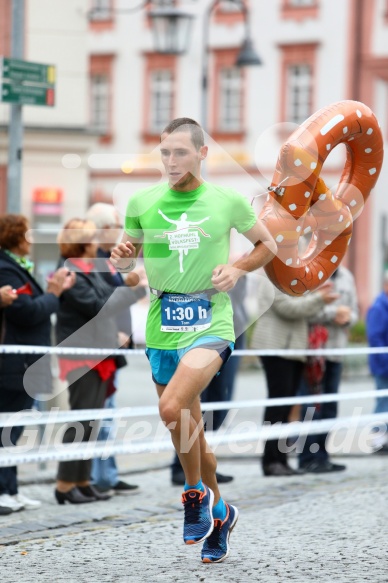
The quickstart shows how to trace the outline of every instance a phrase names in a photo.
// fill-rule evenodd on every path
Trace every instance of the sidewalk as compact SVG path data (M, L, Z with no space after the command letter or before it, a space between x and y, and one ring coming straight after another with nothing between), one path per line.
M388 457L372 455L339 459L349 466L346 472L319 476L309 475L281 478L263 478L257 460L250 458L222 460L218 470L235 475L235 482L221 488L225 499L237 505L240 511L240 519L231 538L231 555L224 563L217 565L203 565L200 561L200 546L186 547L182 541L182 514L179 488L171 486L168 468L124 476L127 481L141 485L139 493L129 496L115 496L109 501L77 506L57 506L53 496L53 484L31 484L21 487L24 493L42 500L42 508L34 511L24 511L0 518L0 535L1 579L7 583L41 583L140 582L213 583L242 582L281 583L288 581L302 583L313 582L358 583L362 581L386 582L388 578L386 501L388 493Z

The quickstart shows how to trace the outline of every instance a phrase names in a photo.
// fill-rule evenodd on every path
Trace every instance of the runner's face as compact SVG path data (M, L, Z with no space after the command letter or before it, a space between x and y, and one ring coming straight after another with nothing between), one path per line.
M162 161L167 175L170 187L179 191L189 191L198 187L201 182L201 161L206 157L207 151L207 146L203 146L197 151L192 141L190 132L183 131L181 132L176 131L171 134L162 134L162 140L160 148Z

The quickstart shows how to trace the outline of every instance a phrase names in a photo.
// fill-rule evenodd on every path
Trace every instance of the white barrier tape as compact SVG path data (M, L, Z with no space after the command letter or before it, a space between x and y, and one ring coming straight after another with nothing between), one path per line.
M86 355L91 356L102 356L133 355L145 355L145 349L135 349L91 348L69 347L53 347L29 345L0 345L0 354L49 354L79 356Z
M28 345L0 345L0 354L44 354L69 355L110 356L123 355L127 356L136 355L145 355L145 349L124 349L65 347L52 347ZM257 350L250 349L233 351L231 356L284 356L288 357L293 356L343 356L373 354L388 354L388 346L384 347L365 347L342 348L310 349L279 349Z
M136 443L126 442L117 444L113 442L80 442L71 444L52 446L44 445L26 452L24 446L17 446L1 449L5 453L0 454L0 467L12 466L24 463L79 460L112 455L148 453L154 453L173 450L170 438L157 441L153 440ZM226 445L270 439L285 439L292 436L311 435L331 432L335 430L343 430L371 425L371 429L379 421L388 421L388 412L375 415L366 415L326 420L303 422L296 422L263 427L258 431L247 431L239 433L233 433L226 434L227 429L212 433L208 432L206 438L210 446L214 448L220 445Z
M69 422L136 417L155 416L159 414L158 406L147 406L143 407L126 407L114 409L90 409L66 411L61 411L56 407L47 412L32 411L27 413L22 411L14 413L0 414L0 427L11 427L15 425L42 425ZM375 398L388 396L388 388L375 391L367 391L343 394L324 394L283 398L249 400L241 401L231 401L208 403L201 403L201 411L215 411L229 409L237 409L256 408L269 406L273 407L278 406L300 404L314 405L318 403Z

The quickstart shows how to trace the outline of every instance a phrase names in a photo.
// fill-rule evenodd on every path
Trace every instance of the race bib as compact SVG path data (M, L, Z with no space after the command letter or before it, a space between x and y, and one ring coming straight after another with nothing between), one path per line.
M208 329L211 325L212 311L211 302L205 294L194 294L192 295L164 293L161 298L161 332L195 332Z

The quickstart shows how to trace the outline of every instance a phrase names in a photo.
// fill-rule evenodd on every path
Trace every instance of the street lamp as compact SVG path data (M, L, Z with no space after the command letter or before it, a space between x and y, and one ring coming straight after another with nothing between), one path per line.
M149 9L147 14L152 23L152 32L155 52L163 54L181 55L187 52L189 44L193 14L170 6L166 6L165 0L144 0L138 7L123 9L116 9L114 13L132 13L145 8ZM250 32L250 14L245 0L211 0L210 6L205 10L203 23L202 61L201 125L206 131L207 125L208 87L208 76L210 48L209 43L209 28L212 11L222 2L228 2L240 9L244 16L245 34L235 63L236 67L257 66L263 64L255 50ZM98 13L98 8L90 12L91 18Z
M156 52L167 54L183 55L188 49L189 40L193 15L174 8L166 8L153 9L149 13L153 26L154 45ZM202 65L202 90L201 125L206 130L207 124L208 84L209 55L210 51L209 42L209 28L211 15L214 9L220 4L222 0L213 0L205 13L203 26ZM245 35L237 57L235 65L239 67L262 65L262 62L254 48L250 33L250 22L248 9L244 0L225 0L240 8L244 15L245 29ZM152 5L152 0L147 1Z
M158 8L160 9L151 10L148 15L151 19L155 51L162 54L168 54L179 55L184 54L187 50L189 45L191 29L191 25L194 15L174 8Z
M205 14L204 23L202 67L202 96L201 119L201 124L204 129L207 129L208 106L208 80L209 58L210 49L209 44L209 28L211 15L214 9L219 5L222 0L213 0ZM239 67L252 66L257 66L263 64L255 50L250 35L250 22L248 9L244 0L227 0L241 8L244 15L245 27L245 36L238 54L235 65Z
M236 66L240 67L249 66L255 66L262 65L262 61L256 52L253 46L253 42L250 37L246 37L244 40L237 58L236 62Z
M191 21L194 17L194 15L166 4L171 4L171 0L145 0L133 7L121 8L115 8L107 7L99 0L95 0L94 5L88 13L89 18L96 21L113 14L129 14L137 12L141 10L147 10L147 17L151 19L151 27L155 52L163 54L169 54L178 55L183 54L187 51L190 39Z

